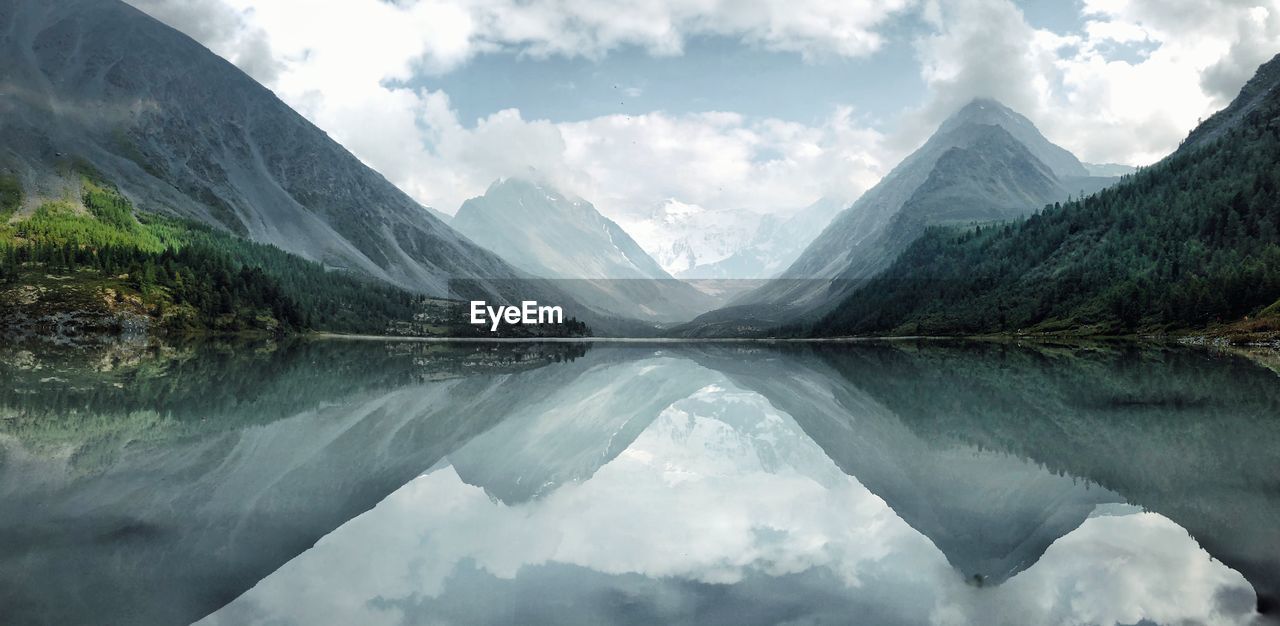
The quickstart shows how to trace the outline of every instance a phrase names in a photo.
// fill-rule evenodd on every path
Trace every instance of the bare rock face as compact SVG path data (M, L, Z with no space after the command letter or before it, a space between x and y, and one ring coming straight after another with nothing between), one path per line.
M1245 85L1228 106L1210 117L1190 132L1175 154L1193 151L1211 143L1238 126L1270 96L1280 82L1280 54L1259 67L1255 74Z
M116 184L140 209L194 219L332 266L353 270L413 290L443 296L450 278L498 278L519 275L508 264L462 237L238 69L189 38L117 0L0 0L0 168L19 177L28 193L25 211L44 198L59 197L75 170L91 168Z

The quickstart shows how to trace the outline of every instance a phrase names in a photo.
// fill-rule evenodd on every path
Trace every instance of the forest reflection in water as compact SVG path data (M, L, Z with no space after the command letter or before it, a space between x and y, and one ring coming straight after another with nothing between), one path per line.
M0 355L0 491L0 606L23 623L186 623L394 623L769 623L863 618L874 623L1248 623L1262 620L1280 590L1280 386L1266 359L1200 349L1136 344L1026 345L986 342L907 342L839 344L536 344L301 341L278 344L118 345L86 350L13 347Z

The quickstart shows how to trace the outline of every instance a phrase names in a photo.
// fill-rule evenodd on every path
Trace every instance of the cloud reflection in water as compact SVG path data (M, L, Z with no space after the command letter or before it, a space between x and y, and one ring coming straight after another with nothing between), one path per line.
M531 623L800 623L860 621L911 624L1043 624L1171 622L1234 624L1252 620L1253 592L1242 576L1209 557L1184 530L1163 516L1120 505L1102 505L1079 527L1057 540L1037 562L1000 585L979 586L958 573L930 540L903 521L886 502L837 467L795 421L755 393L738 388L717 373L700 370L709 382L695 393L666 407L630 444L589 475L541 487L539 498L508 504L479 485L466 484L452 466L442 465L403 487L372 510L347 523L203 623L368 624L502 622ZM647 367L676 367L679 360L648 361ZM506 472L550 473L506 464ZM1046 471L1007 456L999 461L1027 465L1026 471ZM488 433L470 444L485 449L484 436L516 436Z

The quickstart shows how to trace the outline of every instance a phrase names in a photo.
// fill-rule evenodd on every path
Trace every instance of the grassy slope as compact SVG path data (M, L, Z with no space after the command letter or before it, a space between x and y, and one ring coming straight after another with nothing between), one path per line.
M391 321L412 319L424 300L412 294L343 274L326 272L322 266L265 245L256 244L201 225L134 211L131 203L112 186L87 175L82 177L80 202L68 199L47 201L30 214L0 226L0 318L35 320L34 332L45 332L70 316L84 332L114 331L128 318L178 331L278 332L314 329L354 332L384 332ZM21 189L13 192L12 207L21 203ZM0 200L6 200L4 185L0 185Z
M20 183L17 178L11 175L0 175L0 223L7 220L18 210L22 197L22 192Z

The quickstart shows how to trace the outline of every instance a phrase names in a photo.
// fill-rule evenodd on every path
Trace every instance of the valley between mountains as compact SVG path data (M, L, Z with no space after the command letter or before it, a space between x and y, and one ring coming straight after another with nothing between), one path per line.
M1263 65L1230 106L1193 129L1176 153L1142 169L1086 164L1042 135L1030 120L995 100L978 98L953 113L923 144L858 199L824 198L775 216L663 208L674 239L647 248L590 201L563 191L537 173L498 180L450 216L420 205L248 76L184 35L117 0L0 0L0 168L0 333L74 340L105 335L316 332L432 336L494 336L466 322L468 300L562 305L569 321L549 327L507 327L502 336L765 337L1028 334L1102 335L1213 334L1237 341L1277 341L1280 325L1280 57Z

